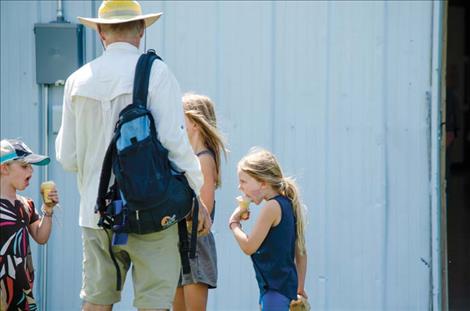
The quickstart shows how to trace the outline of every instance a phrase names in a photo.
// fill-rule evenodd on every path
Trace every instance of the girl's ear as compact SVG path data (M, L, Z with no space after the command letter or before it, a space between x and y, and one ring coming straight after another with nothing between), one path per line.
M194 121L191 125L193 133L199 133L196 135L199 135L201 139L203 139L202 136L201 129L200 131L200 126L195 122Z
M7 175L8 171L9 173L8 165L6 164L1 164L0 167L0 174L3 175Z
M268 185L269 184L265 181L260 181L260 186L262 189L266 189Z

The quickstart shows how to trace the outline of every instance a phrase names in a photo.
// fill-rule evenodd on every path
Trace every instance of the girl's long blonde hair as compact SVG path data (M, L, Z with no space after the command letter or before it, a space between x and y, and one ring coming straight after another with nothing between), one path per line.
M214 154L217 174L216 181L216 187L221 186L221 172L220 168L221 164L221 153L223 153L226 158L227 152L225 145L225 140L217 127L217 122L213 103L209 97L202 95L188 93L183 96L183 104L185 115L193 122L197 124L204 143L210 151Z
M302 255L305 254L306 250L304 234L304 206L300 200L298 187L292 177L284 177L280 166L275 156L270 152L266 150L256 148L258 149L252 149L249 154L242 158L238 164L238 169L246 173L258 181L268 183L277 192L291 200L294 214L296 219L297 245Z

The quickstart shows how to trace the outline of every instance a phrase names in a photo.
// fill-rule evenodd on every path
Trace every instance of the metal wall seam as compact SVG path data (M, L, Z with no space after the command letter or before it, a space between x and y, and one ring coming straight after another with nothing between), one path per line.
M432 63L431 86L431 136L432 140L431 157L431 182L430 186L431 200L431 226L432 230L431 234L432 260L432 310L441 310L441 302L442 298L441 285L441 268L440 255L441 251L440 244L440 223L441 219L440 210L440 151L440 122L439 107L441 90L440 88L441 84L442 48L443 11L444 2L433 2L432 31Z

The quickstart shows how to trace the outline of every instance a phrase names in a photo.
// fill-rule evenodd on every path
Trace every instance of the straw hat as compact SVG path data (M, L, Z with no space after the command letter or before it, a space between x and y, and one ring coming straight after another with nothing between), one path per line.
M148 27L158 20L162 13L142 14L142 10L140 5L137 1L123 0L104 0L101 5L98 11L98 18L91 18L77 17L80 22L86 26L91 28L97 30L97 24L115 24L141 20L145 20L145 26Z

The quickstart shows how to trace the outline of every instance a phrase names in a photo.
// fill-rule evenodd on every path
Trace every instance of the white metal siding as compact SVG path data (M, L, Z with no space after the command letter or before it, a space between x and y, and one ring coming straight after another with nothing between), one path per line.
M227 227L227 220L235 204L234 198L237 194L236 163L252 146L257 145L273 150L280 160L286 174L296 177L309 210L307 233L309 260L306 287L314 310L428 309L432 303L431 254L431 208L430 165L431 105L438 105L426 99L431 93L433 3L424 1L372 2L174 2L142 1L144 12L163 11L165 15L146 33L146 46L157 50L176 75L183 90L205 93L215 100L220 126L227 136L231 152L223 168L223 188L218 191L214 229L218 251L219 287L209 293L209 310L257 310L258 291L250 259L241 252ZM47 22L55 18L55 1L1 1L1 137L23 137L36 151L42 147L41 90L35 83L33 24L39 22ZM48 310L76 310L80 308L79 292L81 283L81 242L78 224L78 197L73 175L64 173L55 161L50 167L50 176L58 182L63 207L56 219L53 235L48 245L47 296ZM65 18L76 23L75 15L94 16L100 2L64 1ZM101 46L91 31L87 30L86 58L90 60L101 53ZM132 287L127 283L122 302L114 309L129 310L132 304ZM51 87L48 100L52 106L61 106L62 87ZM37 199L37 176L28 194ZM55 135L50 135L51 156Z

